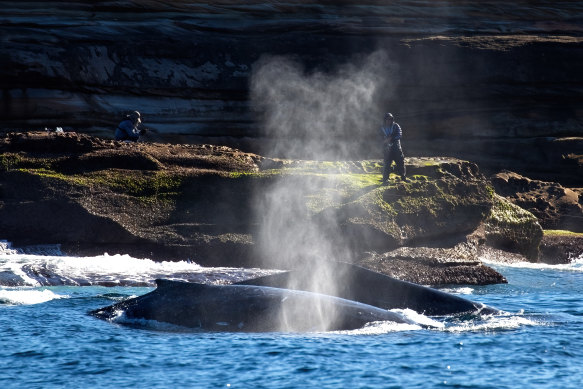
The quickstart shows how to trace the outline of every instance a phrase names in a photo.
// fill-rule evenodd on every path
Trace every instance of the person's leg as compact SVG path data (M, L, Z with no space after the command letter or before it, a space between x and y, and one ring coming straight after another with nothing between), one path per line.
M406 170L404 162L404 155L401 147L399 141L399 143L396 147L394 154L395 154L395 157L398 175L399 174L403 180L406 178Z
M389 148L385 148L384 151L383 173L383 175L382 181L385 182L388 180L390 173L392 161L391 153L391 149Z

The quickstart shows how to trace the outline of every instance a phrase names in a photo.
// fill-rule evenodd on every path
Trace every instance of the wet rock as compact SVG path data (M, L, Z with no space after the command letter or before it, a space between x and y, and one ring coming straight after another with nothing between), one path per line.
M548 231L543 238L540 247L541 251L540 262L551 264L568 264L574 261L583 259L583 234L577 234L566 231Z
M461 284L471 285L484 285L502 283L507 283L506 279L498 272L485 265L478 259L475 248L464 243L451 248L404 247L382 254L372 253L358 261L359 265L399 279L425 285Z

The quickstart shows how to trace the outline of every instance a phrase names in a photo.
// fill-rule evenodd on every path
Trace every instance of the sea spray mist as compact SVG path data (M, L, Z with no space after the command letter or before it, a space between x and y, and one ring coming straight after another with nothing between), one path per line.
M275 157L300 157L304 159L333 161L346 160L351 154L351 149L361 142L366 143L376 136L385 107L379 105L380 96L386 97L392 93L390 75L394 69L386 52L381 50L340 65L330 72L318 71L307 72L299 63L287 57L265 56L255 65L251 79L251 103L257 114L260 130L266 137L276 141L269 150L264 150L263 154ZM289 270L310 267L309 280L302 281L310 285L310 290L334 294L343 284L343 277L334 267L334 261L352 262L353 258L346 239L342 239L338 219L334 213L322 214L315 218L306 205L308 198L326 187L328 179L317 172L296 173L292 174L281 174L257 195L255 207L260 227L257 236L259 254L266 266ZM301 307L292 307L280 313L284 318L301 313ZM321 310L323 323L334 321L334 312Z

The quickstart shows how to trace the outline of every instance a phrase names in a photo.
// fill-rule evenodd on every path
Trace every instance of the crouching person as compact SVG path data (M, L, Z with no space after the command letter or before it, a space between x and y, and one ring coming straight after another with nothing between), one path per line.
M147 130L143 127L141 119L141 115L139 111L135 111L130 114L120 123L116 129L115 134L115 140L122 141L126 141L137 142L141 136L145 135Z

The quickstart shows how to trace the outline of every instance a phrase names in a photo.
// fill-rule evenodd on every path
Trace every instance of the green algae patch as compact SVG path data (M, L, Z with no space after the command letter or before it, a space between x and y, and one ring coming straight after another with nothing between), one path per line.
M17 153L4 153L0 155L0 172L5 172L17 170L30 169L35 170L37 169L54 170L54 166L62 159L58 158L37 158L29 157L23 154Z
M498 195L494 195L494 201L491 212L485 220L486 240L488 244L493 247L522 254L530 260L534 260L538 259L539 253L539 248L543 235L543 231L537 219L533 214L510 202L503 197Z
M329 207L337 207L345 203L352 201L357 198L379 186L381 182L381 177L377 174L353 174L355 173L339 174L302 173L298 178L305 182L302 185L307 189L305 195L306 205L310 213L315 214Z
M271 178L279 176L286 174L283 170L279 169L269 169L271 170L257 171L243 171L229 172L226 176L233 179L248 178L253 178L257 179L266 178Z
M445 178L433 179L424 175L418 175L406 181L396 180L392 173L388 182L374 187L368 187L366 192L349 202L339 205L333 210L324 210L329 216L333 211L337 216L338 223L348 232L371 247L390 249L411 242L450 236L458 236L462 237L475 230L489 213L492 206L492 197L482 179L461 179L451 175Z
M530 212L508 201L500 196L495 195L492 210L489 216L486 220L486 222L500 225L517 226L526 225L530 223L537 222L537 218Z
M583 237L583 233L576 232L565 230L543 230L544 236L558 236L577 237Z
M47 179L58 180L68 184L79 186L89 186L91 182L86 177L77 175L66 175L62 173L49 169L45 168L21 168L17 170L22 173L26 173L35 176L39 177L42 179Z
M15 168L21 163L22 159L19 155L11 153L5 153L0 155L0 172L6 172L11 170Z
M138 198L162 197L175 196L179 194L183 179L180 175L170 174L163 171L149 172L119 170L115 169L105 170L96 172L79 174L66 174L53 170L45 168L19 168L17 171L47 180L53 180L73 186L97 189L99 187L105 188L114 192Z
M183 181L181 176L170 174L162 171L150 172L134 172L110 170L92 174L86 177L91 184L96 184L105 186L115 192L126 194L135 197L145 197L165 195L178 195Z

